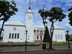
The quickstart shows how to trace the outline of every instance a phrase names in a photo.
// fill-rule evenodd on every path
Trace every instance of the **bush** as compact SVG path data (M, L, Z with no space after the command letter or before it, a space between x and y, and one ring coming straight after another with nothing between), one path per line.
M0 37L0 40L4 39L2 38L4 37Z

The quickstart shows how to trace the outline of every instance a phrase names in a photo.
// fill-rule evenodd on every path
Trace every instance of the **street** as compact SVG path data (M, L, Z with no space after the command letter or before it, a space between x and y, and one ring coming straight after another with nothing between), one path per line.
M46 49L43 50L42 47L42 45L38 45L40 46L27 46L27 50L25 50L25 46L22 46L18 47L20 46L16 47L18 46L14 47L0 47L0 54L72 54L72 44L70 50L67 45L63 46L53 46L54 49L56 49L56 50L52 50L50 51ZM48 47L47 46L47 48L48 48Z
M27 51L17 52L13 52L1 53L0 54L72 54L72 50L62 51L49 51L46 50L42 51Z

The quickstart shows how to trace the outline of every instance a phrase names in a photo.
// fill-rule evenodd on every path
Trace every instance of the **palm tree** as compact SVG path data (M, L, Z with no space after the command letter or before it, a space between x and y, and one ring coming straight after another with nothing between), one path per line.
M0 22L2 20L3 21L2 26L0 32L0 37L4 26L4 24L7 20L8 21L11 16L15 15L15 14L18 10L16 7L16 3L12 0L13 1L9 2L5 0L0 0Z

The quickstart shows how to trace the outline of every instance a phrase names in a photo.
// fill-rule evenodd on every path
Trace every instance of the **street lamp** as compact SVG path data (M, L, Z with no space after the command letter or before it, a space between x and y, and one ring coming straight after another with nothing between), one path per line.
M67 29L66 33L67 31L67 35L68 47L70 49L69 37L69 33L68 35L69 31Z
M25 46L25 50L27 50L27 33L28 31L26 29L26 35Z

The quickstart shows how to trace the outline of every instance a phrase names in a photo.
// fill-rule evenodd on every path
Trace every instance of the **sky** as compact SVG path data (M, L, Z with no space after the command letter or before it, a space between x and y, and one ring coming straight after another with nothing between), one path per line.
M44 7L45 10L49 10L53 7L61 7L63 10L63 14L64 12L67 16L68 15L68 7L69 9L72 5L72 0L31 0L31 8L34 13L33 24L36 25L43 25L42 20L42 19L39 14L38 11L39 9L43 9ZM29 5L29 0L14 0L17 6L18 10L18 12L16 13L17 14L13 16L6 22L10 23L8 22L19 21L25 24L26 19L25 18L25 13L28 9ZM72 26L69 25L69 22L68 17L66 17L66 18L61 21L63 22L59 22L57 21L54 25L62 27L66 30L69 30L69 33L72 33ZM48 23L49 27L51 24L49 21ZM12 0L7 0L10 1ZM1 23L1 22L0 21L0 23Z

